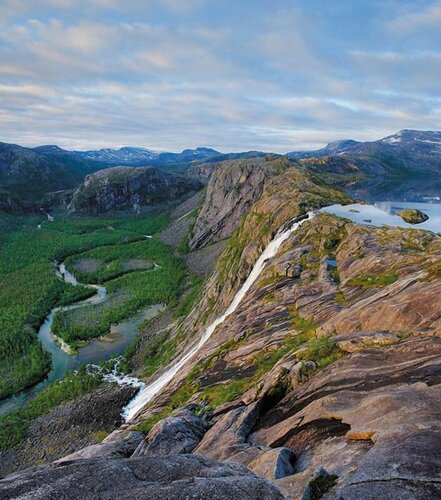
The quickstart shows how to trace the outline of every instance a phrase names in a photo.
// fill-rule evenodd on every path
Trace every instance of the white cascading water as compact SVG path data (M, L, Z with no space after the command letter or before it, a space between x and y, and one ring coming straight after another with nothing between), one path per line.
M307 220L314 218L314 212L309 212L305 218L299 221L294 223L286 229L280 230L266 248L256 262L250 274L242 286L236 294L226 311L209 325L196 345L191 349L178 361L172 366L155 381L144 388L129 403L124 409L123 414L126 421L130 421L155 395L171 381L176 374L199 350L207 341L211 336L215 330L228 316L234 312L245 295L259 276L264 268L267 260L275 256L282 243Z

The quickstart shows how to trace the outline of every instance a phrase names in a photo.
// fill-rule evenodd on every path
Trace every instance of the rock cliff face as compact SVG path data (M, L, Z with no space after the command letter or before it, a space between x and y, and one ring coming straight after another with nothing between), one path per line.
M261 157L247 160L230 161L219 164L212 174L208 187L206 198L195 224L189 244L191 249L199 248L208 242L212 243L221 239L231 236L239 221L249 210L252 205L259 199L265 186L265 181L277 172L276 167Z
M189 197L203 187L199 181L176 175L163 173L153 168L131 167L115 167L99 171L88 176L74 194L68 209L71 213L101 213L110 211L121 210L131 211L137 213L146 207L153 207L175 202L185 197Z

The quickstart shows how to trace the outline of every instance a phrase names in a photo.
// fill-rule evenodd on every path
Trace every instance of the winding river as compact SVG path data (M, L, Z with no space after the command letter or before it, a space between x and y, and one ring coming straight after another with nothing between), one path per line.
M56 273L57 277L75 286L82 285L96 290L95 295L65 307L56 307L52 309L39 329L38 337L45 349L50 353L52 362L50 371L45 379L33 386L4 400L0 404L0 415L18 408L52 382L62 379L67 370L74 370L82 365L96 363L109 359L114 355L123 354L138 334L140 325L146 320L156 315L165 307L161 304L154 305L125 320L111 326L111 330L105 337L93 340L83 347L79 348L75 353L69 354L69 347L60 339L54 336L52 329L52 324L57 311L65 311L98 304L107 300L107 291L105 287L96 285L79 283L73 274L66 269L64 263L57 264Z

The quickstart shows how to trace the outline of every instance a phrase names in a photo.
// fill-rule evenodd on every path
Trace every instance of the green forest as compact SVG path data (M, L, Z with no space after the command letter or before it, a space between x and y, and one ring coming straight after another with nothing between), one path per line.
M124 275L109 283L109 291L117 296L121 294L128 296L126 305L130 306L125 314L129 314L139 307L159 299L164 303L176 297L176 287L165 270L172 266L179 271L175 278L184 274L183 266L170 255L161 259L158 253L163 249L165 255L170 254L166 246L146 239L145 234L152 235L161 230L168 222L168 217L163 215L127 219L123 218L112 219L98 218L90 219L58 218L53 222L46 221L38 228L43 216L22 217L0 214L0 399L15 393L39 381L50 370L50 359L37 339L37 330L52 307L71 303L94 293L91 289L80 286L75 287L57 278L55 272L55 262L100 247L100 251L108 251L116 260L122 248L136 242L141 243L152 249L152 256L148 256L148 250L142 257L157 260L161 269L143 272L129 285ZM163 289L156 294L139 290L147 280L146 273L151 273L155 280L162 279ZM104 321L114 321L107 313ZM124 317L120 309L117 317Z

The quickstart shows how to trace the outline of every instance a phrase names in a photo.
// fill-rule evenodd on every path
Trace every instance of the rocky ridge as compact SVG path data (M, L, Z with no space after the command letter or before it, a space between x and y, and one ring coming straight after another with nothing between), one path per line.
M206 198L197 218L188 246L193 250L201 247L208 242L212 243L227 237L231 236L239 221L248 212L250 208L260 197L265 187L265 181L277 173L277 166L273 165L262 158L254 158L256 159L231 161L219 164L208 186Z

